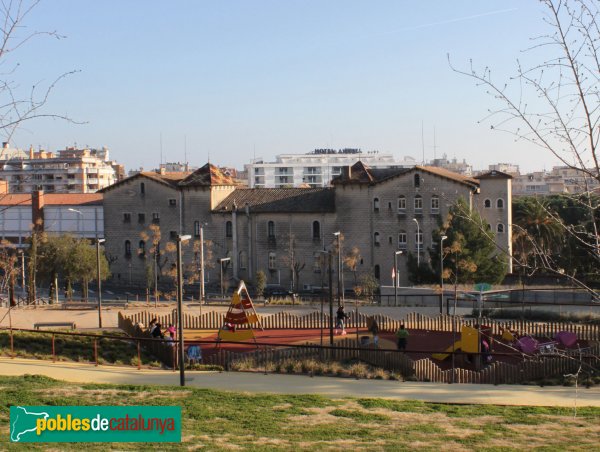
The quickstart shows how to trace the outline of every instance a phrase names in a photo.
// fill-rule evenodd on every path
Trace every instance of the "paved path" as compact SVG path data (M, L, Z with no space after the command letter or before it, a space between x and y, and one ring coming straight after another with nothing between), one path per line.
M454 403L573 407L575 402L575 389L562 387L545 387L514 385L475 385L471 384L451 385L446 384L366 380L359 380L344 378L299 376L295 375L262 374L229 372L207 372L187 371L186 376L188 386L221 390L257 393L306 394L319 394L332 397L370 397ZM132 368L105 366L94 367L88 364L41 361L0 357L0 374L16 376L27 374L45 375L57 379L80 383L145 384L160 385L179 385L179 373L165 370L139 370ZM587 389L583 388L578 391L577 406L593 406L600 407L600 388Z

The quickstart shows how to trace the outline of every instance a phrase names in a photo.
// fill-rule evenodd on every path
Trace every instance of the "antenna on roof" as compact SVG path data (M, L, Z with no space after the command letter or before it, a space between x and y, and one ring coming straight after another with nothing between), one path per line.
M421 129L421 133L422 149L422 165L425 165L425 154L424 135L424 124L422 119Z
M162 132L160 132L160 162L159 167L163 162L163 151L162 136Z
M434 143L433 147L434 155L434 161L437 158L436 153L437 149L436 140L436 129L434 125Z

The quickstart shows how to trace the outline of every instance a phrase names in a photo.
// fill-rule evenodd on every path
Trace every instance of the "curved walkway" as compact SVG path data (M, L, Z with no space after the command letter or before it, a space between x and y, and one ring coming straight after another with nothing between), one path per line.
M318 394L331 397L391 398L403 400L416 400L445 403L542 406L591 406L600 407L600 388L580 389L576 392L575 388L510 385L490 385L422 383L372 380L359 380L343 378L290 375L225 372L209 372L187 371L186 376L186 386L231 391L258 393L304 394ZM0 357L0 374L11 376L35 374L76 383L179 385L179 373L166 370L156 370L109 366L94 366L89 364L54 362Z

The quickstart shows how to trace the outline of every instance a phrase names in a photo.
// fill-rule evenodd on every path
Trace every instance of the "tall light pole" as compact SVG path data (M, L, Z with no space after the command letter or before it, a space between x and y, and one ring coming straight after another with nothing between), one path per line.
M342 297L341 274L342 269L341 256L341 232L339 231L332 234L337 238L338 258L338 269L337 282L338 290L337 288L338 294L338 306L342 306Z
M177 235L177 299L178 323L177 327L178 334L179 356L180 382L180 386L185 386L185 360L184 345L183 322L182 306L183 302L183 283L182 260L182 251L181 253L182 242L187 241L191 238L191 235Z
M398 279L398 271L397 256L402 254L404 252L400 250L399 251L395 251L394 256L394 276L393 280L394 284L394 306L397 306L397 299Z
M417 246L417 276L418 276L420 265L420 250L421 244L419 238L420 240L420 225L417 219L413 217L413 221L416 223L417 227L417 238L416 242Z
M101 280L100 257L100 244L105 242L105 239L103 239L96 237L96 255L97 277L97 294L98 316L98 327L102 329L102 308L101 287Z
M220 266L220 280L221 294L221 298L224 298L224 294L223 275L223 263L231 260L231 258L221 258L220 260L219 258Z
M443 243L446 238L447 240L447 235L442 235L440 238L440 281L441 285L440 304L439 309L440 307L440 314L443 314L444 288L443 265L444 258L443 247ZM447 314L449 314L449 305L447 311Z

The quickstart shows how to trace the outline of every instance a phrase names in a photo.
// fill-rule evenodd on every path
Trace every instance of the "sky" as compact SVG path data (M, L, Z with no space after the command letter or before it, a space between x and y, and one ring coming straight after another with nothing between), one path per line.
M43 111L72 117L77 123L45 118L28 122L12 137L12 146L55 150L73 146L109 147L112 157L129 168L154 169L162 161L187 162L198 167L209 162L240 168L256 156L269 161L280 153L305 153L317 148L356 148L391 153L400 160L409 155L419 161L444 155L464 159L479 170L499 161L519 164L523 170L550 168L554 163L546 153L514 140L514 136L491 130L489 122L480 122L497 103L470 79L451 70L447 55L458 68L491 66L495 80L503 81L515 71L517 58L529 58L522 51L531 45L530 39L546 31L542 7L537 0L425 0L421 1L287 0L172 1L138 0L41 0L19 31L56 31L63 39L39 35L5 57L3 76L25 92L34 84L43 87L65 72L77 71L56 84ZM7 67L18 62L18 67L8 74Z

